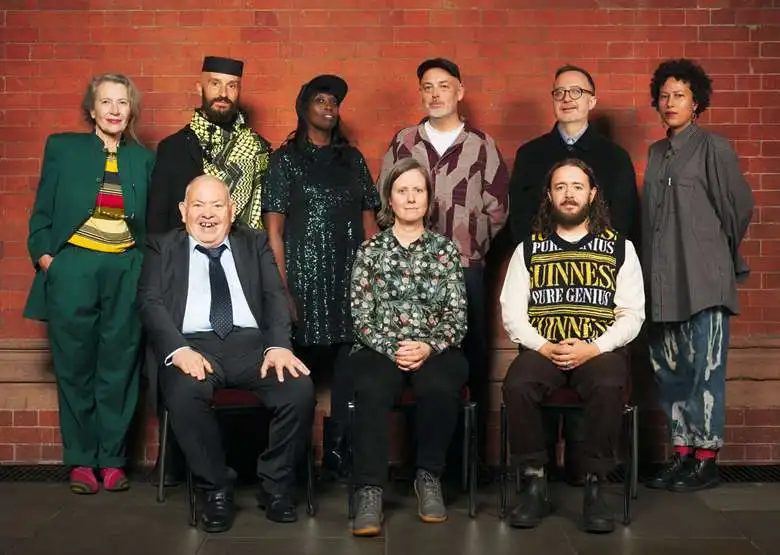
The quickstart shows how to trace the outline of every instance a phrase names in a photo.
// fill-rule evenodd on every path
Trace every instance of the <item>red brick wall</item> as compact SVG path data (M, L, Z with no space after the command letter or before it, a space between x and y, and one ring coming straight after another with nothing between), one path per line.
M598 115L611 121L615 139L629 150L641 174L648 144L663 135L659 119L649 106L648 81L661 58L685 56L699 59L714 79L713 107L703 116L703 123L732 138L755 193L758 208L744 249L754 273L742 291L743 316L734 321L734 338L747 344L780 339L780 0L614 0L606 10L593 0L391 0L4 0L0 11L0 233L0 338L18 340L45 338L43 326L22 319L21 311L32 274L25 247L28 213L34 197L44 138L51 132L82 129L78 107L87 78L98 72L113 71L130 74L144 94L141 136L151 146L185 123L198 100L194 87L203 54L231 55L247 61L242 100L251 110L255 127L277 146L295 124L293 102L301 83L318 73L335 72L345 76L351 88L342 113L347 130L365 154L375 175L384 149L395 130L421 118L414 72L419 61L428 56L448 56L460 63L466 88L464 111L472 122L494 136L509 164L519 144L549 129L552 123L549 93L554 68L564 63L582 64L593 72L599 91ZM15 403L0 401L0 453L0 460L58 459L50 391L21 395L17 382ZM773 428L772 440L742 437L740 441L770 445L780 438ZM737 426L751 425L743 410L729 417ZM779 458L765 449L756 458ZM736 430L733 434L758 434L761 430ZM766 423L780 423L774 415Z

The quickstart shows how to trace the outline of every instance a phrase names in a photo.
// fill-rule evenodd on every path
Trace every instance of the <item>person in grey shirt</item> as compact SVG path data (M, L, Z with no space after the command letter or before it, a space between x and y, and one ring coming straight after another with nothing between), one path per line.
M741 171L738 159L728 140L698 126L695 119L710 105L712 82L700 65L686 59L664 61L658 66L651 81L652 106L656 108L668 129L666 138L650 145L642 204L643 266L648 289L650 360L659 386L661 403L668 419L675 456L647 483L648 487L681 492L695 491L718 484L717 454L724 442L725 384L730 316L739 313L737 283L748 277L749 269L737 251L751 220L754 203L752 192Z

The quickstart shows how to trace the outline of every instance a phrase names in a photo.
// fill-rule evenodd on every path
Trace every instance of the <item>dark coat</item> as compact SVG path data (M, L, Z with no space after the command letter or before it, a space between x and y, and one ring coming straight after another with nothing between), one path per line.
M190 182L203 173L203 155L198 139L188 125L164 139L158 144L157 159L152 175L148 204L148 233L153 234L160 234L171 230L184 228L179 210L178 203L184 199L185 189Z
M149 399L154 407L157 400L157 367L176 349L189 345L181 331L187 302L189 267L189 235L183 230L174 230L161 236L152 236L148 243L139 284L138 298L139 312L151 349L147 350L146 370L149 383ZM291 349L291 325L288 304L274 256L268 244L266 232L235 225L229 235L231 250L240 282L249 307L262 333L263 349L273 346Z
M28 248L36 273L24 311L25 318L47 321L46 304L45 272L38 265L39 258L46 253L55 257L74 233L94 212L97 196L104 179L106 156L104 142L94 133L63 133L51 135L47 140L37 192L29 223ZM123 141L116 154L125 212L128 225L137 245L142 246L146 240L146 219L147 193L155 155L148 149L133 141Z
M551 131L524 144L517 151L509 188L510 204L510 225L514 242L518 244L526 239L529 235L544 194L546 176L553 165L567 158L580 158L592 168L602 195L609 208L612 227L625 235L636 245L640 245L639 206L635 170L628 152L598 133L593 125L589 125L585 132L570 149L561 136L556 125Z

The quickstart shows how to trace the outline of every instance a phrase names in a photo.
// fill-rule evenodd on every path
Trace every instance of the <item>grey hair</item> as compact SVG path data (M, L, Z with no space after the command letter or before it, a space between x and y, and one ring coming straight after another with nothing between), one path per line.
M393 183L403 174L409 171L416 170L424 177L428 200L428 204L423 219L424 227L428 227L430 213L433 200L433 189L432 180L429 172L422 164L412 157L408 157L397 161L392 167L380 185L380 190L381 206L377 216L377 224L382 229L386 229L392 226L395 220L395 215L390 204L390 199Z
M95 121L91 114L95 107L95 103L98 87L105 82L109 82L123 85L126 87L130 104L130 113L126 133L136 142L140 142L136 134L135 125L140 116L140 93L130 78L122 74L109 73L106 73L93 77L87 86L82 102L81 107L82 113L87 123L93 126L95 125Z

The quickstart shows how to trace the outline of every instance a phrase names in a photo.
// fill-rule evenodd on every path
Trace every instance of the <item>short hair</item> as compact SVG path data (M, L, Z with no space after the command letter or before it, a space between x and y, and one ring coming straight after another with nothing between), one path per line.
M663 62L657 67L650 82L651 106L657 110L661 87L671 78L687 83L691 90L694 101L697 105L695 112L696 117L709 108L712 92L712 80L699 64L689 59L670 59Z
M95 107L95 103L98 87L105 82L117 83L125 86L127 90L128 98L130 105L130 112L126 131L135 142L140 142L136 134L135 125L140 116L140 93L130 78L122 74L105 73L100 75L93 77L87 86L82 102L81 107L83 116L88 124L95 126L95 121L91 114Z
M548 194L552 186L552 179L555 172L562 167L576 167L583 171L587 177L590 187L596 189L596 194L589 207L589 231L597 236L611 225L608 209L601 195L601 191L597 184L593 170L586 162L577 158L568 158L554 164L546 175L544 194L533 225L533 233L540 233L547 237L555 232L557 225L553 216L553 206Z
M428 199L428 205L423 220L426 228L428 225L433 199L433 189L432 180L429 172L422 164L412 157L407 157L396 162L392 167L380 185L380 190L381 206L377 216L377 222L380 228L385 229L392 226L395 219L395 215L390 204L390 199L393 185L398 178L403 174L409 171L416 170L424 177Z
M568 72L577 72L585 76L594 94L595 94L596 90L596 86L594 81L591 75L588 71L581 67L569 64L557 68L554 79L557 79L562 74Z

